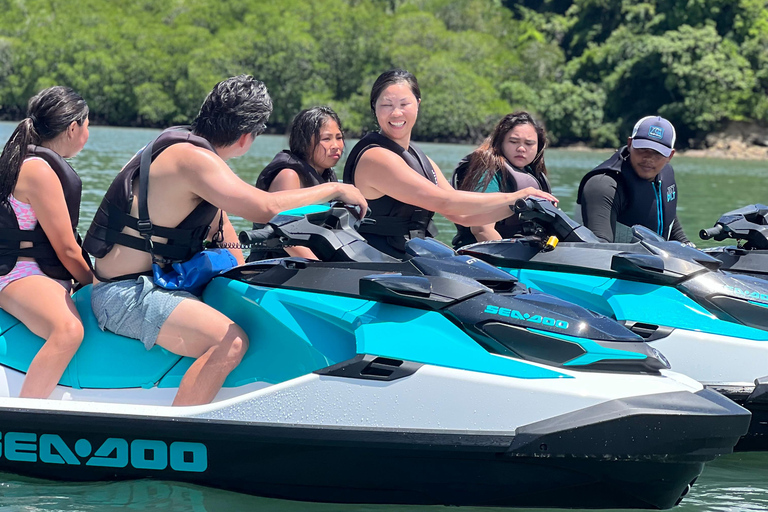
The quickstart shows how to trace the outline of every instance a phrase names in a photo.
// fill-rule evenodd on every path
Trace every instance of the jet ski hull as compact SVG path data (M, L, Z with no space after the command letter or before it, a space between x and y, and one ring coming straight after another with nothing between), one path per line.
M699 474L705 462L729 450L748 421L748 415L732 403L704 389L698 393L676 392L610 401L506 432L458 431L289 424L213 419L210 412L196 416L156 417L137 410L135 414L80 410L1 407L2 447L0 470L40 477L76 481L151 478L182 481L268 497L296 500L347 503L433 504L474 506L614 508L667 508L676 504Z
M531 287L566 299L618 320L640 335L669 361L673 370L694 378L707 387L717 391L751 411L754 415L750 430L739 442L735 449L739 451L768 450L767 408L748 397L756 388L755 380L768 375L768 332L746 326L721 321L678 290L603 276L595 276L539 269L505 268L512 274Z
M661 355L620 324L553 297L527 290L503 271L443 248L409 242L415 257L407 262L388 261L349 229L350 214L344 208L327 208L305 216L285 215L270 223L270 231L289 243L306 242L322 262L291 258L261 262L237 268L209 283L202 299L243 328L251 346L212 404L189 407L169 406L192 360L100 330L91 310L88 286L73 296L87 333L50 400L17 399L24 374L42 341L8 314L0 312L0 470L74 481L161 477L271 497L310 501L466 505L667 508L679 501L707 461L728 452L748 428L750 413L691 379L671 371Z

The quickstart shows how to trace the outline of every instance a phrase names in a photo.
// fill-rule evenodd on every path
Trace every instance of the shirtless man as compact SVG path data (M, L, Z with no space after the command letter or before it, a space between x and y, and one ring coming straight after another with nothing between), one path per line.
M189 131L167 130L154 141L148 184L148 209L151 225L138 225L139 172L141 152L128 162L109 188L84 241L84 248L96 257L92 307L101 328L142 341L147 349L157 344L173 353L197 359L183 377L173 405L197 405L212 401L229 373L239 364L248 347L248 338L241 328L227 317L188 292L167 290L154 285L151 275L150 243L140 234L139 229L152 240L152 251L156 257L183 262L202 249L204 240L209 240L217 233L222 233L224 242L236 242L237 238L224 210L254 222L265 223L281 211L336 199L360 206L363 214L368 206L357 188L339 183L329 183L309 188L272 193L261 191L239 179L224 161L246 153L257 135L262 133L273 108L264 83L244 74L218 83L205 100ZM233 251L241 264L244 260L240 251Z

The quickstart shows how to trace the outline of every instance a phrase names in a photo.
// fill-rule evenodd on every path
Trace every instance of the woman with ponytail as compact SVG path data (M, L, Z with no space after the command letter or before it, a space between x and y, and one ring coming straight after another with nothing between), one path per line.
M460 161L452 177L453 186L460 190L480 192L498 192L511 193L529 187L551 193L551 188L547 178L547 171L544 161L544 150L546 146L546 133L528 112L520 111L507 115L501 119L490 136L472 153ZM468 227L457 223L457 234L452 241L455 248L481 241L510 238L521 233L517 214L495 223Z
M29 100L27 117L21 121L6 144L0 157L0 308L13 315L45 342L31 363L20 390L20 397L46 398L51 394L83 339L82 323L70 295L73 279L83 285L91 283L92 275L89 263L79 245L76 229L78 220L82 184L74 169L63 159L74 157L84 146L88 138L88 105L76 92L67 87L55 86L42 91Z

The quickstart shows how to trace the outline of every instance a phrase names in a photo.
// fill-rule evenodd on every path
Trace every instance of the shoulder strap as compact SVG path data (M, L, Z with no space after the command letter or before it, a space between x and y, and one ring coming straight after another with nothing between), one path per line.
M409 151L403 152L407 155L415 157L419 165L423 171L424 176L436 185L438 184L436 172L429 159L423 151L417 146L413 144L409 144ZM406 156L402 157L408 162Z
M545 174L541 173L537 175L534 174L534 176L539 182L542 187L542 190L548 193L552 193L551 186L551 185L548 178Z
M152 245L150 240L153 232L153 226L149 217L147 200L148 196L148 186L149 170L151 163L151 157L154 143L154 139L145 146L142 152L140 161L139 184L138 211L139 219L137 223L137 229L142 237L147 240L151 251Z
M154 234L161 236L167 236L172 232L183 234L185 240L191 240L189 231L176 228L167 228L153 225L148 212L148 189L149 171L152 159L152 153L155 140L153 138L142 151L140 162L139 176L138 219L136 223L136 228L139 233L146 241L147 249L154 261L167 262L162 258L157 258L154 253L154 244L151 238ZM214 236L214 243L219 243L223 241L223 212L220 212L220 219L218 231ZM175 256L178 250L174 251L175 248L166 244L158 244L164 251L168 252L171 257Z

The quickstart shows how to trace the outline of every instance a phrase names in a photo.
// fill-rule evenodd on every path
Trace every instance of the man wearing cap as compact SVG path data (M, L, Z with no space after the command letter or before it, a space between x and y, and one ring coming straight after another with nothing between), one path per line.
M580 207L583 224L591 230L600 238L608 242L631 242L631 226L640 224L655 232L667 240L676 240L690 245L676 214L678 195L673 168L669 163L675 153L674 146L676 137L675 130L670 122L660 116L649 116L641 119L635 124L632 134L627 143L610 158L585 175L579 186L577 202Z

